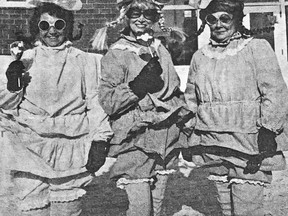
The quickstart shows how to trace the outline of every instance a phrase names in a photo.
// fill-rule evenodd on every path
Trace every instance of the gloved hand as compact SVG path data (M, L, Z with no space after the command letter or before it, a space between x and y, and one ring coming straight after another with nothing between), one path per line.
M276 136L277 135L273 132L263 127L262 126L259 130L258 135L258 141L257 139L259 151L261 153L265 152L270 153L276 153L277 148L277 144L275 140Z
M277 135L273 132L263 127L259 129L257 144L258 142L259 153L258 155L252 156L252 158L247 161L247 165L244 169L244 174L255 174L260 169L262 162L265 158L274 156L276 152L277 148L277 144L275 140L276 136Z
M247 161L246 166L244 169L243 173L246 174L254 174L258 171L259 171L260 168L263 160L265 159L264 155L260 153L261 154L258 154L254 156L252 156L252 158Z
M109 150L107 142L103 141L93 141L88 155L88 161L86 165L86 169L89 170L87 171L93 174L101 168L104 164L106 160L106 157L108 153L108 149Z
M161 66L158 60L158 57L154 57L150 59L150 60L143 68L135 79L128 84L131 90L141 99L148 93L154 93L159 91L163 88L164 84L164 82L160 76L161 75L163 71Z
M12 62L11 62L6 72L6 76L8 81L7 84L7 89L12 92L18 91L22 89L23 87L22 73L24 73L24 68L25 68L22 62L23 61L16 60Z
M183 159L189 162L193 161L192 160L192 155L191 148L184 148L186 149L182 149L181 151Z

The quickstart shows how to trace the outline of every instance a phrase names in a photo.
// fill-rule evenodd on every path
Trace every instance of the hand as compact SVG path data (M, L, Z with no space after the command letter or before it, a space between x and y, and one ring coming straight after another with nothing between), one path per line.
M186 149L182 149L181 151L183 159L189 162L192 162L192 153L190 148L184 148Z
M101 168L104 164L106 160L106 157L108 153L108 144L104 141L94 141L91 143L91 147L88 156L88 161L86 165L86 169L89 170L87 171L93 174Z
M260 169L262 162L265 158L274 156L277 150L277 144L275 140L276 134L273 132L263 127L259 129L257 144L258 142L259 153L258 155L252 156L252 158L247 161L247 165L244 169L244 174L255 174Z
M257 154L259 155L252 156L252 158L247 161L246 166L244 169L243 173L246 174L254 174L259 171L260 168L265 157L264 158L262 154Z
M24 68L25 68L22 62L23 61L16 60L12 62L11 62L6 72L6 76L8 81L7 84L7 89L12 92L18 91L22 89L23 87L22 73L24 73Z
M143 68L139 74L133 81L129 82L129 86L132 91L141 99L148 93L154 93L159 91L163 88L164 84L164 82L160 76L161 75L163 71L161 66L158 60L158 57L154 57L150 59L150 60Z
M275 140L276 136L277 135L273 132L263 127L262 126L259 130L258 135L258 140L257 140L259 151L260 153L264 152L271 153L276 153L277 148L277 144Z

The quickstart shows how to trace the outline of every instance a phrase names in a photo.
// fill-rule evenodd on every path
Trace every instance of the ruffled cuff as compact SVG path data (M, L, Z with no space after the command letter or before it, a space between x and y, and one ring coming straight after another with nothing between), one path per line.
M125 189L125 186L129 184L146 183L144 182L151 184L155 181L153 180L155 179L151 178L136 179L132 179L120 178L116 183L117 188L124 189Z
M156 170L155 173L159 175L168 175L176 173L176 170L174 169L171 169L167 170Z
M266 186L268 184L262 181L256 180L252 180L242 179L236 178L228 179L228 176L224 175L226 176L211 175L207 177L209 178L208 179L212 181L227 183L231 184L233 183L240 184L244 184L246 183L256 185Z

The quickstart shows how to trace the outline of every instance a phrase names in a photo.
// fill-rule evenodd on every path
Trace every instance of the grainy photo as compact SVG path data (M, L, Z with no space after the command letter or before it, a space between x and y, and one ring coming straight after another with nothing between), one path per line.
M288 145L288 54L288 3L284 0L0 0L0 155L0 216L288 216L288 173L287 169Z

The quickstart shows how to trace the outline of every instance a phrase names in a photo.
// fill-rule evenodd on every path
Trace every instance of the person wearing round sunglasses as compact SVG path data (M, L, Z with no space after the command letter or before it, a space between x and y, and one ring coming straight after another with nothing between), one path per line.
M84 187L92 181L95 172L104 164L108 150L108 142L113 134L105 113L98 101L98 83L100 72L100 61L96 59L94 55L86 53L72 46L72 38L74 18L73 11L80 9L82 4L80 0L69 1L59 0L54 4L49 0L35 0L27 2L35 6L30 22L30 33L35 41L34 48L22 51L22 42L12 43L11 50L16 59L9 66L6 72L5 82L1 83L0 92L1 125L8 137L7 144L11 150L5 152L11 163L9 167L12 171L12 178L16 188L15 193L15 200L20 211L19 215L64 216L80 215L82 211L82 198L86 192Z
M183 94L179 89L180 82L175 70L169 53L159 40L154 38L152 28L159 20L161 16L160 10L163 6L163 1L145 0L132 0L128 1L118 0L118 7L120 11L120 16L117 21L122 21L126 24L119 39L111 46L101 61L102 65L101 77L99 89L99 101L105 111L109 116L114 135L110 143L109 155L117 159L111 170L110 175L112 179L117 181L117 186L126 191L129 201L129 208L126 212L127 216L159 216L166 186L168 175L174 172L169 167L179 151L175 148L180 148L182 144L179 140L181 124L189 115L184 101Z
M223 215L260 216L265 215L263 204L265 185L271 183L272 177L272 170L279 170L285 168L285 160L281 151L287 150L285 126L288 103L288 91L285 83L275 54L269 43L263 39L255 39L242 24L244 3L238 0L212 0L206 8L200 10L200 17L203 23L198 32L201 33L207 25L210 29L210 42L198 50L193 56L190 66L185 97L190 110L195 114L195 119L189 123L193 133L189 138L190 149L183 153L185 159L192 161L200 166L206 166L210 173L209 179L215 181L219 201Z

